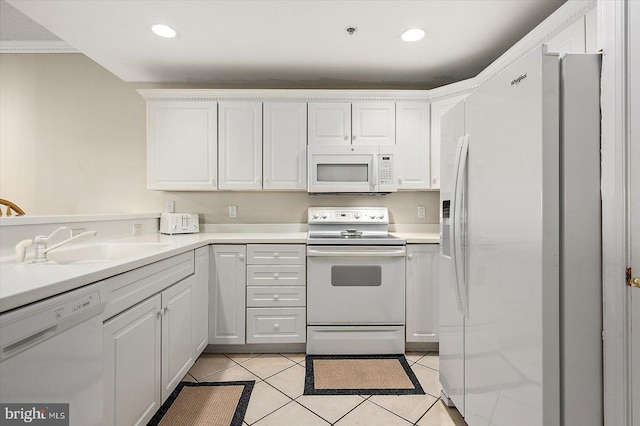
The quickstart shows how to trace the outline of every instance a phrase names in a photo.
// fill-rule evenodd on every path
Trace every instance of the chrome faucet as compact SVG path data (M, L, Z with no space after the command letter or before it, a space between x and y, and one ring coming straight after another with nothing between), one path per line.
M26 247L33 244L34 246L34 258L33 263L40 263L48 261L47 257L47 253L67 244L72 241L96 235L97 231L88 231L77 234L50 247L47 247L49 240L56 235L61 232L68 229L67 227L60 227L47 236L41 235L37 236L32 240L24 240L19 242L16 246L16 255L18 262L23 263L25 258L26 251Z

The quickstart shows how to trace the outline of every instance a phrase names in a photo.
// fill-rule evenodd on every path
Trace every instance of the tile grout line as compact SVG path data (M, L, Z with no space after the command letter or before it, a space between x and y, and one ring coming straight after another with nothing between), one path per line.
M415 425L417 425L432 408L440 401L440 398L437 398L435 402L426 410L414 424Z

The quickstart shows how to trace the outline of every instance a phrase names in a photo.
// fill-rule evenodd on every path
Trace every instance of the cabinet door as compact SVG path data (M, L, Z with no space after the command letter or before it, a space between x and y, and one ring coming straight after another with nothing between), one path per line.
M307 190L307 181L306 170L307 166L306 149L307 141L306 137L307 127L307 106L305 102L265 102L263 106L264 110L263 159L263 173L264 177L263 190Z
M194 363L192 341L192 286L195 280L195 276L191 275L161 293L162 301L162 402L165 401Z
M439 313L438 286L438 272L439 244L421 244L419 245L407 245L406 276L406 342L438 342Z
M552 38L546 42L548 51L551 52L556 52L561 55L565 53L586 53L586 43L585 16L581 17Z
M195 279L193 283L192 294L192 302L193 306L192 315L193 356L194 360L203 352L208 343L208 313L209 271L209 247L205 246L195 250Z
M154 190L204 190L209 191L217 189L217 102L199 101L150 101L147 106L147 132L148 136L147 151L147 188Z
M397 102L396 107L396 128L397 132L396 149L398 184L398 190L430 189L430 145L429 141L430 123L430 110L428 102Z
M212 245L211 250L211 273L209 295L209 344L245 344L245 313L246 299L245 295L246 273L245 261L246 255L246 245Z
M105 355L104 360L104 378L105 400L104 415L105 425L145 425L161 406L161 322L159 318L161 311L161 296L157 295L123 312L105 323L103 330Z
M220 102L219 109L219 190L251 190L262 189L262 102Z
M431 103L431 123L430 146L430 153L431 165L430 169L431 173L431 189L440 189L440 150L441 136L440 132L441 120L442 115L450 109L454 105L467 96L469 94L464 94L436 101Z
M347 102L336 103L324 102L308 102L308 145L351 145L351 103Z
M352 143L355 145L392 145L396 143L396 127L395 102L387 102L376 101L372 102L354 102L352 105Z

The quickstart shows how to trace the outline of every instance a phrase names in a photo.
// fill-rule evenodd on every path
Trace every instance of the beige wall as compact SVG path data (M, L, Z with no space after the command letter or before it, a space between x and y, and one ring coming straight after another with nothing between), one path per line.
M114 213L142 213L163 211L165 200L176 200L176 211L194 211L204 215L205 223L276 223L305 222L307 206L382 205L389 207L393 223L438 223L439 192L416 192L392 194L384 197L336 197L312 196L297 192L159 192L146 190L146 155L145 102L135 89L144 86L123 82L82 54L1 54L0 59L0 197L14 201L30 215ZM238 219L228 218L227 208L230 204L238 205ZM417 219L417 205L427 206L427 219Z

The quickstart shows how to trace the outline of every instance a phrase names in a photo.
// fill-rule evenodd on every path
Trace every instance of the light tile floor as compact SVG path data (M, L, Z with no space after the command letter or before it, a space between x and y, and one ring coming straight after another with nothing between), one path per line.
M446 407L440 399L438 352L408 352L405 357L426 393L421 395L382 396L378 395L332 396L303 396L305 373L305 354L202 354L185 377L185 381L205 381L210 382L244 380L256 380L244 421L245 425L267 426L359 425L374 426L412 425L425 426L467 426L457 410Z

